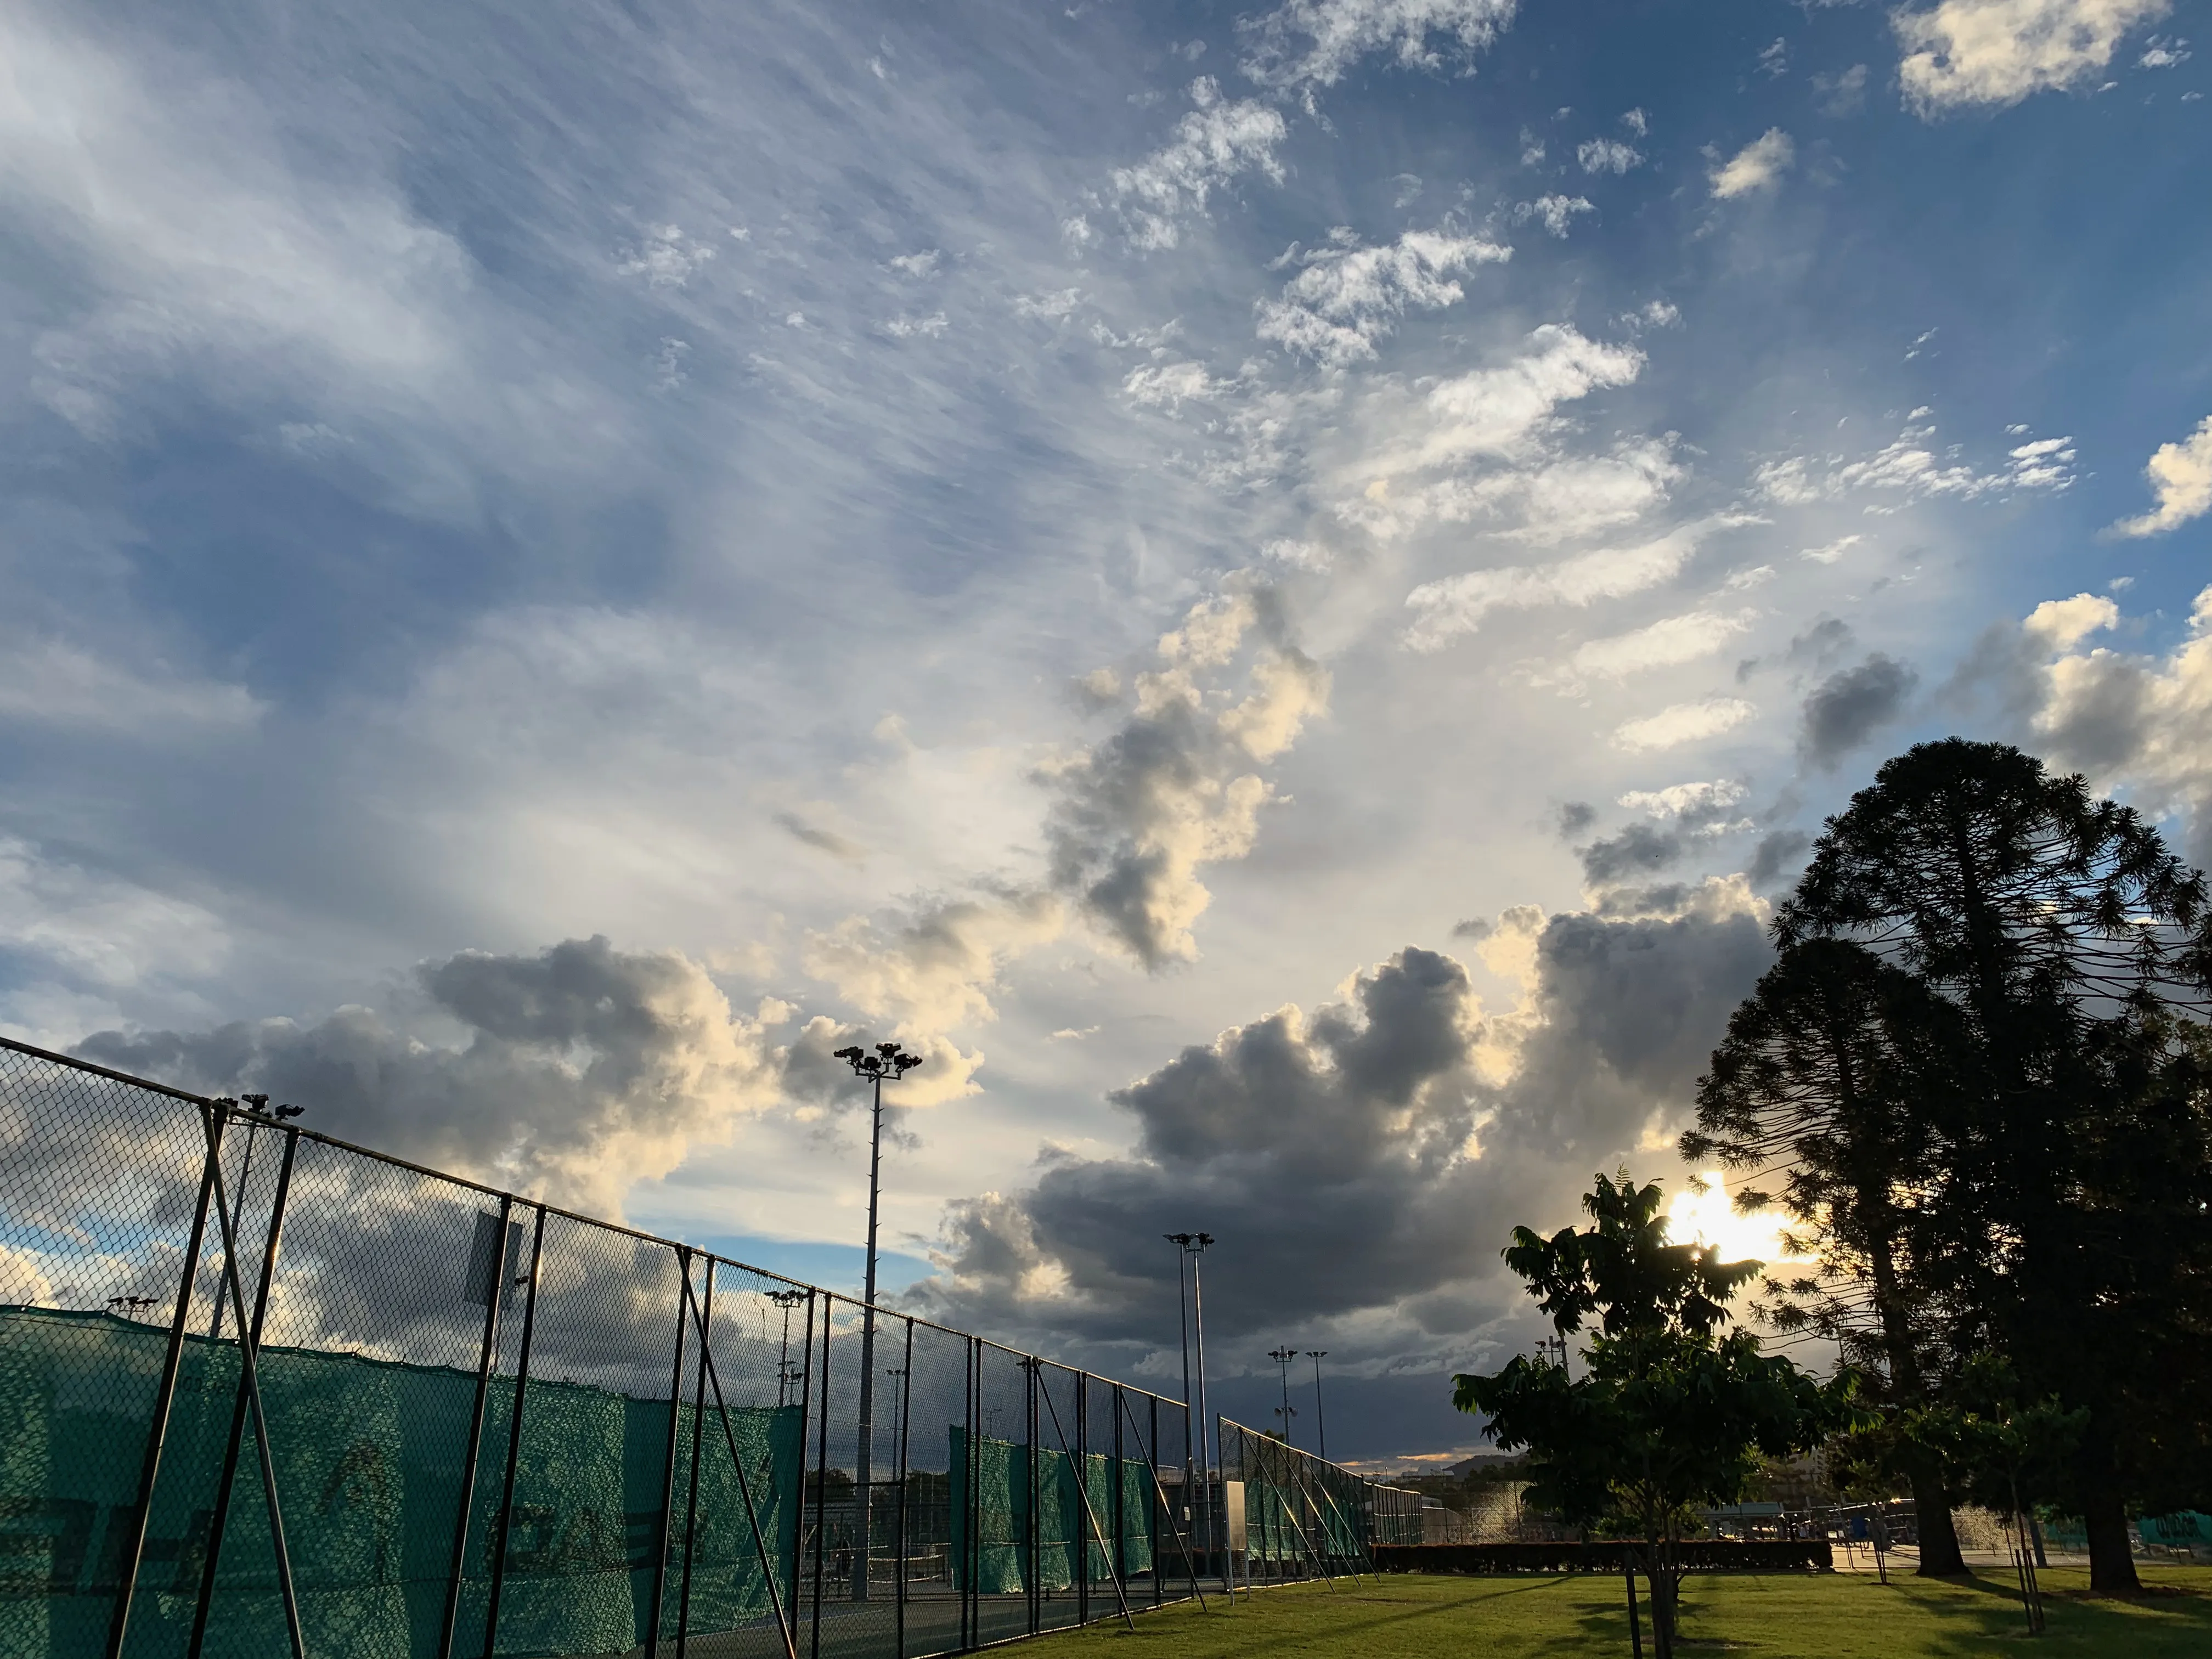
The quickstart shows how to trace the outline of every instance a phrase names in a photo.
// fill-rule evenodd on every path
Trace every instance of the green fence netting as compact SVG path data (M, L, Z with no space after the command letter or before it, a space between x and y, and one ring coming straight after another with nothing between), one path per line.
M421 1659L435 1652L449 1578L453 1528L476 1378L469 1372L268 1346L257 1365L303 1632L313 1659ZM107 1315L0 1307L0 1659L84 1659L102 1650L118 1587L167 1331ZM526 1391L495 1654L583 1656L626 1651L646 1637L667 1469L670 1404L571 1382L532 1380ZM240 1376L238 1346L191 1336L186 1339L134 1603L128 1659L172 1659L184 1653L205 1565L213 1509ZM799 1407L732 1409L727 1436L711 1398L699 1427L698 1522L691 1546L690 1631L732 1630L767 1616L770 1601L728 1447L735 1439L766 1545L787 1584L799 1545ZM248 1420L210 1608L209 1652L228 1659L283 1659L289 1650L264 1490ZM512 1378L492 1379L471 1516L456 1650L480 1652L514 1400ZM677 1492L662 1628L673 1632L690 1476L693 1410L678 1407Z
M1136 1460L1119 1462L1121 1502L1115 1504L1115 1461L1100 1453L1085 1455L1084 1489L1077 1486L1074 1458L1051 1449L1038 1450L1033 1474L1030 1447L978 1436L972 1441L975 1468L969 1467L971 1439L963 1428L950 1429L952 1492L974 1494L975 1537L969 1534L968 1504L956 1499L951 1507L951 1547L956 1586L989 1595L1019 1594L1027 1589L1032 1492L1036 1494L1037 1588L1051 1592L1072 1587L1080 1561L1092 1583L1111 1582L1115 1566L1099 1539L1112 1540L1118 1511L1124 1572L1133 1576L1152 1569L1151 1478L1150 1466ZM1082 1498L1087 1492L1092 1515L1086 1516Z

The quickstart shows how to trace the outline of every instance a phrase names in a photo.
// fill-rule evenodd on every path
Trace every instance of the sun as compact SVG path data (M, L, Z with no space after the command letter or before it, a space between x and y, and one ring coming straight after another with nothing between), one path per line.
M1740 1214L1734 1208L1720 1170L1707 1170L1677 1191L1668 1203L1667 1216L1669 1243L1696 1243L1713 1247L1723 1262L1751 1259L1771 1264L1796 1259L1784 1249L1782 1234L1788 1224L1786 1216L1779 1210L1767 1209Z

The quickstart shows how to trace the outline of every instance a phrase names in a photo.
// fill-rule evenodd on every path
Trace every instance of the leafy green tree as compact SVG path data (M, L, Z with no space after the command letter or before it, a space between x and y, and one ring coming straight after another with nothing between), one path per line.
M1759 1262L1721 1263L1708 1246L1668 1243L1659 1185L1637 1186L1623 1170L1616 1181L1600 1176L1583 1203L1595 1226L1563 1229L1548 1238L1517 1227L1504 1257L1563 1335L1595 1322L1581 1378L1563 1366L1517 1357L1495 1375L1455 1377L1455 1406L1488 1417L1484 1431L1504 1449L1529 1451L1530 1501L1577 1526L1622 1523L1643 1539L1657 1659L1672 1659L1679 1598L1679 1534L1695 1505L1738 1502L1765 1457L1789 1456L1814 1444L1842 1411L1849 1382L1826 1391L1784 1358L1765 1356L1749 1332L1720 1334L1729 1300L1759 1273Z
M2203 876L2185 867L2133 810L2092 797L2081 779L2050 776L2038 760L2005 745L1945 739L1894 757L1828 826L1796 892L1778 913L1774 938L1785 951L1820 938L1855 941L1911 975L1958 1012L1971 1055L1967 1088L1945 1104L1942 1209L1948 1248L1920 1266L1948 1304L1953 1351L1992 1347L2012 1360L2029 1392L2088 1414L2072 1462L2098 1590L2135 1589L2125 1508L2143 1473L2143 1425L2165 1413L2201 1422L2205 1408L2183 1394L2154 1398L2146 1382L2171 1370L2160 1344L2198 1340L2212 1279L2185 1266L2205 1259L2207 1163L2199 1107L2187 1084L2194 1020L2212 983L2212 915Z
M1747 1184L1736 1192L1738 1208L1759 1210L1779 1200L1793 1224L1785 1242L1811 1265L1788 1279L1768 1277L1761 1314L1784 1333L1810 1332L1834 1343L1891 1413L1929 1406L1952 1359L1944 1340L1940 1274L1929 1270L1950 1254L1942 1234L1948 1145L1967 1083L1964 1034L1957 1012L1911 975L1853 942L1815 938L1785 951L1736 1012L1699 1087L1697 1127L1681 1138L1684 1158L1782 1182L1778 1195ZM1952 1498L1939 1455L1908 1437L1878 1429L1861 1436L1854 1449L1911 1484L1919 1517L1920 1574L1942 1577L1966 1571L1951 1519Z

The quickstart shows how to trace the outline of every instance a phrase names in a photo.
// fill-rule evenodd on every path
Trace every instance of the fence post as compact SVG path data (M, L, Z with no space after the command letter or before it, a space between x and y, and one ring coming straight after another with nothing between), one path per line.
M1027 1547L1029 1631L1033 1635L1041 1632L1042 1620L1042 1451L1038 1425L1038 1394L1042 1361L1035 1356L1025 1357L1026 1382L1026 1432L1030 1494Z
M1126 1503L1123 1441L1120 1413L1123 1389L1118 1382L1109 1382L1109 1407L1113 1413L1111 1437L1113 1467L1111 1500L1114 1528L1112 1568L1117 1578L1123 1583L1125 1595L1127 1583L1126 1540Z
M496 1353L500 1310L509 1287L509 1227L514 1199L505 1194L501 1199L487 1285L487 1305L468 1440L462 1474L452 1553L451 1566L436 1659L451 1659L465 1573L466 1544L488 1400L489 1383Z
M680 1285L678 1310L678 1319L672 1372L669 1417L664 1461L664 1495L659 1519L651 1594L652 1603L644 1646L645 1659L656 1659L665 1596L667 1556L672 1537L675 1469L680 1428L681 1379L685 1345L685 1325L691 1313L690 1268L692 1253L689 1246L677 1246Z
M1164 1596L1160 1561L1158 1502L1153 1498L1148 1500L1149 1516L1147 1532L1151 1547L1155 1608L1164 1604ZM1159 1397L1147 1390L1150 1443L1146 1451L1146 1460L1155 1493L1158 1490L1159 1412Z
M1089 1510L1087 1445L1087 1370L1075 1372L1074 1415L1077 1422L1073 1455L1075 1477L1085 1511ZM1087 1533L1078 1542L1075 1577L1078 1624L1088 1623L1091 1541Z
M963 1597L963 1647L980 1646L981 1507L981 1446L978 1431L981 1415L981 1339L971 1336L964 1339L968 1364L968 1387L963 1404L968 1454L961 1497L966 1513L963 1545L965 1574Z
M714 1256L708 1255L690 1454L690 1462L676 1647L677 1659L684 1659L688 1640L688 1619L696 1547L701 1445L716 1262ZM687 1264L683 1293L688 1302L690 1285Z
M177 1380L184 1336L217 1167L218 1151L222 1120L210 1103L198 1106L208 1145L204 1159L203 1180L190 1232L163 1364L150 1417L136 1505L126 1523L125 1544L121 1553L116 1606L112 1614L106 1659L119 1659L125 1637Z
M806 1320L802 1345L802 1375L799 1380L799 1419L797 1443L799 1489L794 1498L792 1522L793 1544L787 1604L791 1609L794 1628L798 1618L805 1534L805 1445L811 1415L815 1293L812 1287L808 1287ZM814 1611L818 1620L818 1604Z
M243 1362L207 1542L200 1589L187 1648L188 1659L199 1659L210 1617L230 1502L251 1397ZM247 1343L241 1343L241 1362L246 1352L258 1353L274 1267L278 1252L298 1139L296 1131L287 1130L276 1190L274 1197ZM240 1194L241 1208L246 1197L242 1188ZM209 1350L212 1364L214 1347Z
M537 1209L514 1397L500 1509L493 1533L494 1552L487 1603L483 1659L493 1659L508 1548L514 1488L516 1482L541 1265L543 1237L546 1212L542 1203Z
M908 1546L908 1447L910 1428L914 1321L910 1316L906 1320L905 1343L898 1403L898 1433L895 1455L898 1482L895 1563L895 1623L898 1654L902 1659L905 1653L905 1622Z
M827 1553L825 1532L828 1423L830 1412L831 1345L835 1297L824 1291L823 1303L821 1417L817 1431L816 1516L816 1547L812 1591L811 1659L819 1659L823 1582Z

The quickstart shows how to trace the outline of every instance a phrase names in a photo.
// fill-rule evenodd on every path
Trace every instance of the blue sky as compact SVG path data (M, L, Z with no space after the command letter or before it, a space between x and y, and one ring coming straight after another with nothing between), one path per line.
M1417 1382L1528 1336L1494 1252L1510 1224L1561 1221L1591 1171L1627 1158L1663 1175L1699 1060L1761 961L1758 925L1823 815L1902 743L1951 730L2021 742L2147 807L2203 861L2212 796L2212 373L2201 8L2136 0L1609 5L1445 0L1040 7L910 2L855 6L18 6L0 24L5 490L0 496L0 1027L210 1087L292 1089L329 1127L831 1278L859 1255L865 1125L826 1054L863 1027L927 1048L898 1119L885 1211L906 1295L953 1321L1157 1378L1175 1361L1163 1227L1212 1227L1224 1370L1294 1335L1375 1389L1371 1456L1449 1449Z

